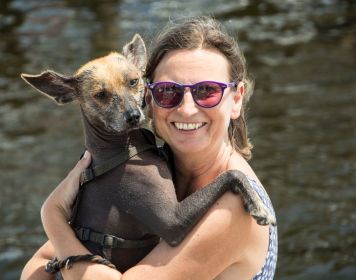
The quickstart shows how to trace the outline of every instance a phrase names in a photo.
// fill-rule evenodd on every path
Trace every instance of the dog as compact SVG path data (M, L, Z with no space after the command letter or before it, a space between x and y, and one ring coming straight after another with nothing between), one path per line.
M21 74L21 76L27 83L59 104L63 104L75 101L79 104L84 128L85 146L92 156L92 165L82 175L81 186L73 212L71 224L77 236L92 253L100 255L111 261L119 271L123 272L136 264L156 246L161 237L172 246L177 246L221 195L228 191L241 195L246 209L261 225L275 224L275 218L264 205L244 174L236 170L225 171L211 183L181 201L177 200L170 167L165 159L166 153L161 156L162 149L157 150L154 134L142 128L147 119L141 106L144 99L145 84L142 77L146 66L146 47L140 35L136 34L131 41L124 46L121 53L113 52L103 57L90 61L78 69L74 75L67 76L48 70L38 75Z

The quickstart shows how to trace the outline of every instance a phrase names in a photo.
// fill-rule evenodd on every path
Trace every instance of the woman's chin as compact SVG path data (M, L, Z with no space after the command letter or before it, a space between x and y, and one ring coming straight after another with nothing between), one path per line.
M170 146L175 152L176 153L187 154L187 156L197 153L201 153L205 151L204 145L202 145L201 141L188 141L178 142L178 144L175 140Z

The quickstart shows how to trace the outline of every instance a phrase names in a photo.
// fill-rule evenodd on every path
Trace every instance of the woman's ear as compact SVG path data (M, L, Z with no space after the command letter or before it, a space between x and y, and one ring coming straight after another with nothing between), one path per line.
M238 119L240 116L242 105L243 97L245 92L245 88L243 82L239 82L236 89L235 94L233 98L233 106L231 114L231 119Z

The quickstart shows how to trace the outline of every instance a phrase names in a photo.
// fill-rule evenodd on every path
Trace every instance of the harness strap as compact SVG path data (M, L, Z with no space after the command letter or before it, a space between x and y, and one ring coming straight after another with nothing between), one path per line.
M128 240L114 236L114 235L100 233L94 231L89 228L75 227L74 230L78 239L82 241L89 241L100 244L103 248L142 248L158 244L160 238L157 236L152 236L145 239L139 240Z
M131 147L126 150L111 158L102 164L95 166L91 166L83 171L81 175L80 181L80 185L82 185L90 181L95 179L97 177L104 174L114 168L125 162L136 155L147 150L152 149L156 149L156 146L152 144L148 143L137 147Z

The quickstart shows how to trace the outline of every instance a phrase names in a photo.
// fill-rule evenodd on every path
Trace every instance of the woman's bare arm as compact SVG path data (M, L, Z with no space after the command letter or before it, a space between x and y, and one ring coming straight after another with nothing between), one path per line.
M52 259L54 255L54 249L50 241L48 241L43 245L38 249L38 250L27 263L24 268L22 272L20 280L49 280L54 279L53 275L49 274L50 273L45 272L44 268L48 261Z

